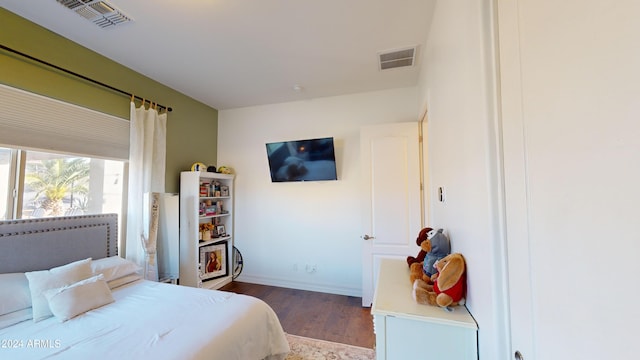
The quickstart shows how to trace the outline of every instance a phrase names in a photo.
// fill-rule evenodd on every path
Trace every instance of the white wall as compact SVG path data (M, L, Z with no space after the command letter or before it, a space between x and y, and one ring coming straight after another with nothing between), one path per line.
M257 283L356 296L362 296L361 259L360 199L359 130L361 126L382 123L418 121L417 92L415 87L294 102L219 111L218 165L230 165L236 172L235 223L235 241L244 258L244 270L239 280ZM269 174L265 143L276 141L323 137L333 136L335 141L338 181L293 183L272 183ZM306 265L318 265L315 273L306 272ZM393 171L393 164L389 164L389 171Z
M419 95L419 107L428 109L428 170L430 201L426 206L430 206L429 226L446 229L452 244L452 251L462 253L467 261L468 281L467 306L479 325L479 353L481 359L500 359L506 338L504 283L501 279L504 264L503 243L499 229L499 188L496 144L493 77L493 60L491 34L491 9L489 0L448 0L437 2L423 61ZM437 202L436 188L445 187L445 202Z
M640 295L640 283L635 279L640 272L640 229L638 225L640 196L640 67L640 21L640 2L635 0L613 1L586 1L520 0L515 8L506 2L501 3L501 27L511 26L500 35L503 54L503 84L510 87L504 93L505 157L509 166L512 158L520 158L505 170L524 169L521 182L527 186L515 191L508 185L506 194L523 199L524 209L517 214L526 220L527 233L520 238L509 238L509 248L528 248L528 257L509 259L520 264L531 263L527 278L514 279L531 283L531 309L533 321L530 353L524 353L525 359L616 359L637 358L637 325L640 315L636 300Z

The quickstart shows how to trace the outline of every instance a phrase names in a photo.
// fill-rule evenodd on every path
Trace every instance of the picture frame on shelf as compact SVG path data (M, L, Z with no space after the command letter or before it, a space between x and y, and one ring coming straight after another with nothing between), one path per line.
M228 267L227 252L228 245L227 241L221 242L206 246L200 247L201 280L205 281L223 277L228 275Z
M228 197L229 195L229 187L225 185L222 185L220 188L221 196L224 197Z
M223 225L220 225L216 226L216 234L219 236L225 236L226 234L225 226Z

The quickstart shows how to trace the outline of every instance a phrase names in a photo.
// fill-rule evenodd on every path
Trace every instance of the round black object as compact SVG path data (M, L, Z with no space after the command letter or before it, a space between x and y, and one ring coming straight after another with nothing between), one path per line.
M207 167L207 172L211 172L215 173L216 171L216 167L211 165Z
M232 277L234 281L241 273L243 268L243 260L242 255L238 249L234 246L233 249L233 272Z

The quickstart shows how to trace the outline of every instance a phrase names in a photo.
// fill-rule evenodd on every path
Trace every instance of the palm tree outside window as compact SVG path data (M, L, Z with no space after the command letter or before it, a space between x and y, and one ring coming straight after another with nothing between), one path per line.
M89 177L89 159L85 158L65 158L61 157L59 158L28 162L25 174L25 191L30 190L35 192L33 203L44 210L44 215L56 216L60 216L64 214L67 209L74 209L79 204L81 211L82 203L86 205L86 201L84 202L78 201L78 204L74 204L74 194L77 201L87 197L89 193L88 189ZM64 199L69 201L65 204Z
M23 218L109 213L122 214L124 174L124 161L109 160L61 154L4 148L0 148L0 219ZM17 179L14 184L10 179ZM11 165L12 159L16 164Z

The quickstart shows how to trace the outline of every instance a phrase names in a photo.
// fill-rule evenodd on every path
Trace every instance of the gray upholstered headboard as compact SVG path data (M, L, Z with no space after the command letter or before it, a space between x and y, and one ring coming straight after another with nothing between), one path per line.
M117 219L117 214L102 214L98 215L88 215L0 221L0 273L23 272L47 269L90 257L96 259L117 255L118 236Z

